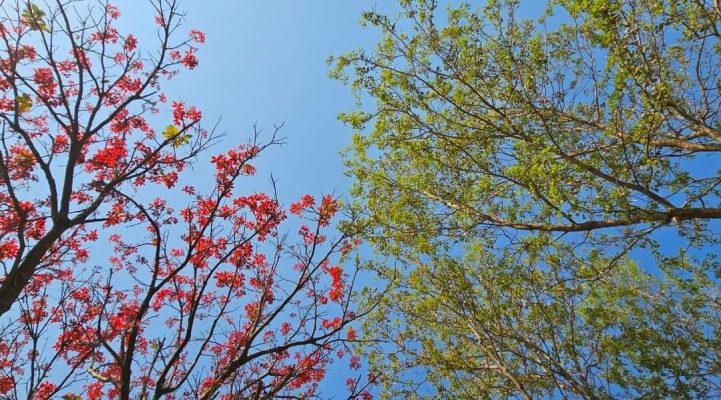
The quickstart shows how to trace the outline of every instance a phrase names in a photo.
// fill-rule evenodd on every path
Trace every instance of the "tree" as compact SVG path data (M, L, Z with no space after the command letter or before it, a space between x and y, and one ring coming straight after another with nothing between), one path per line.
M701 0L609 1L553 0L535 18L521 16L532 2L488 1L484 6L450 5L442 11L435 0L404 0L397 18L369 11L363 20L383 33L374 52L360 50L335 58L332 76L349 81L361 101L372 98L372 109L340 115L357 130L347 158L358 206L365 210L359 225L380 254L397 262L376 262L376 270L392 287L368 325L365 334L385 343L369 350L376 370L383 371L386 393L407 397L490 398L570 397L575 398L678 398L719 396L719 264L713 248L719 244L721 120L720 75L717 65L721 55L721 9L716 2Z
M331 220L338 210L337 200L327 195L317 201L308 194L288 208L300 227L295 241L280 231L289 214L274 197L263 193L241 194L238 189L242 177L256 173L251 161L279 140L274 132L266 142L256 133L249 142L210 158L215 174L195 186L182 184L181 174L219 135L203 128L201 111L180 101L169 102L160 89L161 82L197 65L196 45L205 41L204 33L194 30L179 40L182 18L175 0L152 0L159 43L157 52L142 51L134 34L122 34L114 27L121 12L106 2L65 1L43 6L26 1L4 2L0 31L3 49L0 61L0 103L2 123L0 161L0 261L5 271L0 287L0 397L4 399L137 399L294 398L314 396L332 360L350 356L351 368L359 368L359 358L349 354L347 343L355 340L355 331L348 325L358 317L349 303L354 277L334 262L357 244L345 234L328 238ZM368 395L360 379L348 378L352 396ZM158 130L153 122L165 120Z
M3 150L0 165L2 176L2 256L6 272L0 288L0 314L7 313L40 267L51 265L51 253L73 253L82 260L85 253L82 231L87 224L122 218L123 193L148 183L161 184L169 188L175 185L178 173L213 140L213 133L199 128L200 110L174 102L173 122L159 136L146 119L167 99L159 90L160 82L175 75L179 66L194 68L197 63L195 44L205 40L202 32L192 31L190 37L177 40L171 35L179 28L180 16L174 1L153 2L157 16L159 48L156 54L142 52L137 46L137 38L131 34L122 36L113 25L120 12L113 6L106 4L85 12L79 2L62 3L53 9L45 10L30 2L4 2L1 31L3 48L0 87L2 91L2 132Z

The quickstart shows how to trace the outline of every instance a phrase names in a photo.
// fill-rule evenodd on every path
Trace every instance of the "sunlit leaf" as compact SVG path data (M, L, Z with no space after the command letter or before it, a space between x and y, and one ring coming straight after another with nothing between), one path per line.
M26 8L22 14L23 21L29 26L30 30L34 31L41 30L46 32L50 32L49 28L44 21L45 14L36 4L28 3Z
M31 97L27 94L23 94L17 97L18 111L20 113L25 113L31 110L33 103Z
M166 127L162 133L163 137L168 140L172 140L173 147L178 147L189 143L192 135L186 134L180 134L180 130L176 125L171 124Z

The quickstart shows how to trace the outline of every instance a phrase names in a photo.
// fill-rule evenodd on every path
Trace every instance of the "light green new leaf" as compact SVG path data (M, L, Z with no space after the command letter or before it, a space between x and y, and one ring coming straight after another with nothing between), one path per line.
M28 2L26 8L22 14L23 21L30 27L30 30L34 31L41 30L46 32L50 32L50 31L44 20L45 16L45 12L35 4Z
M190 143L191 135L187 134L181 134L180 130L176 125L170 124L164 129L162 133L163 137L167 140L171 140L173 147L178 147Z

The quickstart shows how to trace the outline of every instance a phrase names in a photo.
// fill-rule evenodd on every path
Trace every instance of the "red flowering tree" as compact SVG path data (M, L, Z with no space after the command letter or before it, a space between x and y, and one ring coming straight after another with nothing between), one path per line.
M353 278L332 262L355 244L346 236L328 239L323 232L338 209L330 195L318 200L306 195L286 212L272 195L239 193L237 180L256 171L250 162L276 141L275 135L261 144L259 138L210 159L216 170L203 187L181 186L180 173L218 136L202 127L200 110L178 101L168 102L159 85L183 69L197 66L196 45L205 41L202 31L181 35L181 18L175 0L153 0L158 47L150 52L139 49L139 39L113 27L121 12L111 4L69 0L48 7L24 1L4 2L0 26L0 262L4 269L0 289L0 398L62 399L263 398L312 396L332 359L348 355L347 342L355 340L355 332L347 325L358 316L348 307ZM289 213L299 220L297 241L278 232ZM349 380L354 396L363 390L357 379ZM358 359L351 356L351 367L358 367Z

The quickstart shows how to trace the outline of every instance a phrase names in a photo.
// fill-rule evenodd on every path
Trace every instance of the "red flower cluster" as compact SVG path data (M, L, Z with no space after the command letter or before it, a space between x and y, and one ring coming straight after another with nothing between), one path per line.
M329 268L328 272L331 277L332 281L331 288L329 292L328 296L332 301L339 302L341 301L344 291L343 272L342 268L338 266L333 267Z
M189 35L191 39L192 40L199 44L203 44L205 42L206 38L205 33L201 31L197 30L194 29L189 32Z
M37 86L38 96L42 99L46 101L51 98L55 96L58 86L57 82L54 79L51 70L46 67L41 68L36 68L34 72L33 79Z
M185 51L185 53L181 60L180 60L183 65L189 69L194 69L198 64L198 60L195 53L195 49L191 48Z
M187 108L183 102L172 101L173 117L173 124L181 126L188 126L193 124L199 121L202 117L202 113L196 107L192 106Z
M290 212L295 215L300 215L305 210L313 206L316 200L310 195L307 194L302 197L300 201L295 203L291 204L290 208Z

